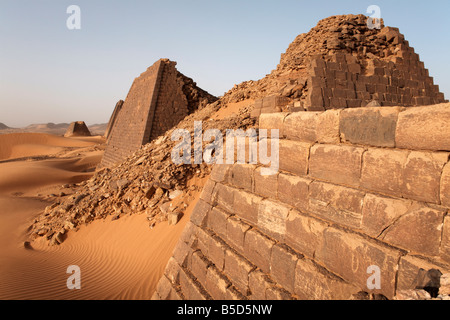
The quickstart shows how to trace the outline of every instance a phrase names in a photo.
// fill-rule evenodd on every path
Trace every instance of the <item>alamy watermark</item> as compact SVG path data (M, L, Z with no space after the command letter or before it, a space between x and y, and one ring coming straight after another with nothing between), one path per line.
M225 151L224 148L224 137L221 130L217 129L208 129L203 134L203 125L202 121L194 121L194 140L192 145L191 135L189 131L185 129L178 129L174 130L171 136L172 141L181 141L172 149L171 156L172 161L176 164L201 164L204 162L208 164L259 164L270 166L261 168L261 175L266 176L276 174L279 168L279 129L272 129L269 140L267 129L259 129L259 141L256 129L249 129L245 132L241 129L234 130L230 129L226 130ZM203 142L212 142L206 146L203 150ZM237 149L237 158L235 163L235 150ZM269 143L270 145L270 156L269 153ZM248 156L246 151L248 149Z
M81 10L79 6L75 5L71 5L67 8L66 13L71 15L66 19L66 25L69 30L80 30L81 28Z
M370 15L368 19L367 20L367 27L370 29L381 29L381 8L376 5L372 5L367 8L367 12L366 13Z
M70 275L66 281L66 285L69 290L80 290L81 288L81 270L79 266L75 265L71 265L67 268L66 273Z

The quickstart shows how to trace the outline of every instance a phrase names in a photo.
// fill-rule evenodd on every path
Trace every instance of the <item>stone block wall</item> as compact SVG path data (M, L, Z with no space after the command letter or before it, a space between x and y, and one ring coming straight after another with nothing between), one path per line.
M108 142L110 135L111 131L114 126L117 119L119 113L122 108L124 102L123 100L119 100L116 104L105 131L104 137L105 137Z
M356 55L339 53L328 56L316 56L311 59L308 82L308 93L303 107L309 111L322 111L330 109L355 108L364 107L374 100L378 102L380 106L421 106L441 103L445 102L444 94L439 91L439 86L434 84L433 78L429 76L428 70L420 60L414 49L406 45L400 45L400 51L394 56L384 59L373 57L373 59L359 59Z
M143 143L149 142L150 132L148 123L151 123L150 116L155 113L157 97L164 68L164 60L159 60L138 77L134 81L111 130L108 143L100 166L110 166L123 160L141 147Z
M392 300L398 290L415 288L418 275L424 270L437 269L444 273L450 271L450 143L450 128L447 124L450 118L450 104L405 108L361 108L310 112L261 114L259 129L280 129L280 171L275 175L262 177L259 165L215 165L208 181L153 296L154 299L350 299L360 292L382 295ZM380 289L368 288L368 281L375 267L380 270Z

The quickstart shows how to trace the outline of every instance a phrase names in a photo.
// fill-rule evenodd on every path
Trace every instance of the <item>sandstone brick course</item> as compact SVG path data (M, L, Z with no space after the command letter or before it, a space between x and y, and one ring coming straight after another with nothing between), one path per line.
M450 104L447 103L423 108L413 108L403 111L399 115L396 133L396 144L399 148L448 151L450 151L450 129L448 125L448 120L450 117Z
M358 187L360 182L361 166L361 160L364 149L355 147L346 146L324 145L314 145L311 149L309 163L309 174L311 177L339 184Z
M361 224L364 193L358 190L348 188L326 183L318 182L312 182L309 188L309 204L308 211L325 219L358 229Z
M246 233L245 237L244 252L245 257L249 260L264 272L269 274L270 270L270 259L272 247L275 245L275 242L264 235L260 232L256 230L251 230Z
M324 264L326 268L346 280L367 290L367 280L370 275L366 273L368 267L374 265L379 267L381 271L381 289L370 291L373 293L380 293L389 298L394 297L395 289L396 267L400 255L399 251L376 244L356 235L348 234L344 232L333 228L330 228L324 231L324 240L321 248L316 255L317 260Z
M400 110L399 108L358 108L360 109L344 110L340 113L340 132L343 140L355 144L359 144L382 147L395 147L395 133L398 114Z
M231 281L244 295L248 295L249 287L249 276L250 272L254 270L254 266L241 256L237 254L232 250L227 250L225 257L225 272L228 276Z
M295 210L290 211L288 219L286 223L286 243L298 252L311 258L315 256L316 251L320 247L323 237L323 232L329 226L324 222L305 215Z
M309 201L309 187L311 180L290 175L280 173L278 176L278 199L282 202L293 206L304 212L308 209Z
M292 293L294 292L295 280L295 271L298 259L303 257L297 255L296 253L285 246L277 245L272 248L272 251L270 265L270 272L273 279L284 288Z
M280 169L286 171L302 176L306 176L308 172L308 159L310 154L310 150L311 144L307 143L287 140L279 140L279 165Z

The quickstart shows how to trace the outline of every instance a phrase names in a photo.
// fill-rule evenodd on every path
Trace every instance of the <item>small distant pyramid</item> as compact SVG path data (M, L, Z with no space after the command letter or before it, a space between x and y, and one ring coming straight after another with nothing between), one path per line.
M0 130L3 130L8 129L10 128L3 123L0 123Z
M91 134L87 126L86 126L85 122L81 121L76 121L78 122L72 122L69 126L64 135L64 137L68 137L85 136L91 136Z

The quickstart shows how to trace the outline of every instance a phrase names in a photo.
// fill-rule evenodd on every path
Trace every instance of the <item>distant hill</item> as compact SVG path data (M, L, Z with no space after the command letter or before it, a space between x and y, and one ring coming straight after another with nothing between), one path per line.
M54 123L36 124L32 124L22 128L11 128L2 123L0 123L1 134L26 132L31 133L44 133L56 135L64 135L66 131L69 126L69 123L60 123L56 124ZM88 127L92 135L102 135L106 132L107 123L103 124L95 124Z

